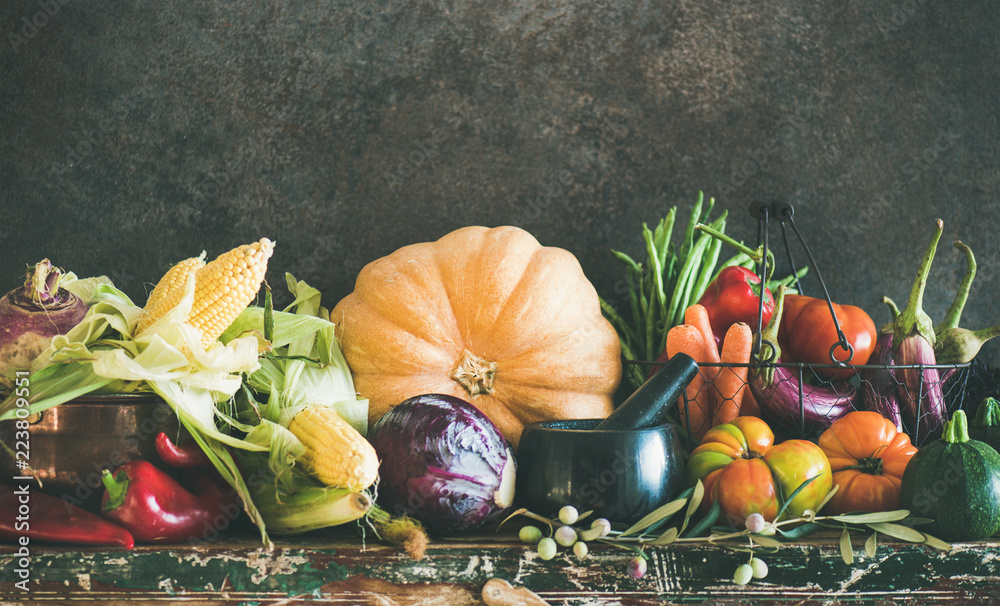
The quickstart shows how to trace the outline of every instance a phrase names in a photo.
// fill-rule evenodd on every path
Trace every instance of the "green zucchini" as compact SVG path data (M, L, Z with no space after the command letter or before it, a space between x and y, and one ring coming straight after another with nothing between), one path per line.
M903 508L910 510L913 515L933 519L923 530L936 537L949 541L970 541L988 538L1000 532L1000 452L978 440L969 439L966 412L958 410L946 425L943 437L922 448L912 457L903 474L900 499Z
M994 397L986 397L979 406L975 418L969 423L969 434L970 438L981 441L1000 451L1000 403Z

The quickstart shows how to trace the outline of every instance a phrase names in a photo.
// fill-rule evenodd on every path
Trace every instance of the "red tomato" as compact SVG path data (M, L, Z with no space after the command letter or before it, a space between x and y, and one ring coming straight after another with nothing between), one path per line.
M840 342L827 300L797 295L785 295L783 315L779 329L778 339L782 352L782 361L815 364L831 364L831 349ZM833 307L839 324L848 342L855 351L849 365L863 365L867 363L874 349L877 338L877 330L871 317L859 307L834 303ZM824 378L842 380L850 378L854 371L829 368L816 368L815 372ZM832 351L837 361L846 361L850 352L839 346Z

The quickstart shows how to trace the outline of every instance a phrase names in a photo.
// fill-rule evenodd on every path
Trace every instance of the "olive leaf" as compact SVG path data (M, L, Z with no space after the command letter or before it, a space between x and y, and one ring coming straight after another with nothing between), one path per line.
M717 501L713 501L706 515L702 517L700 521L689 529L686 535L688 537L697 537L702 534L707 530L711 528L714 523L718 520L721 512L721 507Z
M876 554L877 542L877 532L873 532L868 538L865 543L865 551L869 558L874 558Z
M948 543L930 535L923 533L925 538L923 542L927 545L944 551L951 551L953 547Z
M699 479L696 484L687 506L685 517L678 533L683 533L686 529L691 517L697 510L703 501L705 490L702 481Z
M687 498L679 498L660 507L644 517L623 532L620 536L625 537L638 533L648 528L658 522L669 518L682 509L683 509L688 500Z
M850 535L849 531L844 527L839 542L841 555L845 564L849 565L853 564L854 559Z
M549 534L552 535L554 522L550 519L531 512L525 508L520 508L511 513L502 521L498 524L497 529L511 519L520 515L527 517L546 524L549 528Z
M841 485L837 484L830 490L815 510L818 514L828 503L838 491Z
M604 530L601 526L596 527L580 531L578 535L579 540L584 541L590 541L595 539L601 537Z
M773 538L768 536L758 535L750 535L751 540L756 543L764 547L779 548L783 546L784 544L777 540Z
M854 514L848 514L829 516L829 519L845 523L860 524L865 524L891 522L902 520L909 516L909 510L895 510L890 511Z
M926 535L907 526L884 522L868 523L868 526L872 529L895 538L911 542L922 543L926 541Z
M672 527L665 532L656 539L648 543L651 545L660 546L669 545L677 539L679 533L677 527Z
M811 483L820 477L818 474L802 482L791 494L788 498L784 500L783 504L778 514L775 519L780 519L793 500Z
M576 523L579 523L591 516L594 512L594 510L589 510L579 514L578 518Z
M776 529L783 537L792 540L801 539L811 534L822 527L820 524L814 523L808 523L799 525L789 530L785 530L780 527Z

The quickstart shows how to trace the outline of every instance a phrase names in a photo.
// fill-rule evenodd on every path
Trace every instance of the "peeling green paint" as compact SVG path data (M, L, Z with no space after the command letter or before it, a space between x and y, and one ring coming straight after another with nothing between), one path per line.
M301 595L322 596L329 583L348 583L359 575L400 586L431 583L460 585L476 593L489 578L498 577L529 588L559 604L613 604L617 592L680 604L807 601L817 597L862 603L895 600L904 603L932 603L939 598L1000 598L1000 542L957 545L949 555L909 543L881 543L873 559L856 549L854 565L842 561L834 536L757 552L769 565L768 578L739 588L730 581L737 565L746 561L748 554L706 545L675 545L649 550L650 572L639 581L624 574L629 552L595 543L588 558L579 560L565 552L549 562L540 560L532 549L505 537L499 540L432 543L424 560L414 562L398 551L378 544L365 547L350 539L291 541L269 552L247 538L208 546L163 548L141 547L131 552L34 547L32 554L32 585L48 592L85 595L93 599L119 599L123 592L139 592L144 595L216 598L223 595L236 596L242 605ZM0 583L0 601L18 599L9 576ZM13 559L13 546L0 546L0 567L10 570Z

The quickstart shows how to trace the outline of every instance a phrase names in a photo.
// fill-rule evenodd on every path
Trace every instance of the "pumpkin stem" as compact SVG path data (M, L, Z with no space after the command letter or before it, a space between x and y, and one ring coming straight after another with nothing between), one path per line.
M484 394L490 396L493 392L493 381L497 368L497 364L483 359L466 350L451 372L450 377L461 385L471 397Z
M950 421L946 423L944 434L942 439L950 443L964 443L969 441L967 416L964 410L958 410L953 415Z

